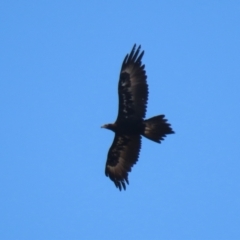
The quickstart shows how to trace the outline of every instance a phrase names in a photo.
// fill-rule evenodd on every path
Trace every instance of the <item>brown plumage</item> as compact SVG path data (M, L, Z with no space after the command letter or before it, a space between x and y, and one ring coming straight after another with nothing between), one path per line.
M122 64L118 86L119 102L119 109L116 121L112 124L107 124L101 127L114 131L115 135L114 140L109 150L106 164L105 173L115 184L119 190L126 189L126 183L129 184L128 177L128 172L130 172L133 165L137 162L141 146L141 135L155 142L159 143L167 136L165 135L174 133L172 129L163 115L160 115L144 120L145 116L148 97L148 86L146 81L147 77L144 69L145 65L142 65L141 60L144 54L143 50L140 54L140 45L135 52L136 45L134 45L132 50L129 55L126 56Z

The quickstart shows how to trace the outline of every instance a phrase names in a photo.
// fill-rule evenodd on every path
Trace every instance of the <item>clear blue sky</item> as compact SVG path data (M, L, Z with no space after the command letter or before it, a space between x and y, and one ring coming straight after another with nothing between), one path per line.
M116 239L217 239L240 239L240 30L240 1L91 1L82 1L1 1L0 6L0 198L0 239L51 239ZM120 67L124 57L131 49L134 43L141 44L145 54L143 60L148 75L149 97L147 117L164 113L177 134L167 137L161 146L144 138L139 160L129 175L130 185L121 193L104 174L106 156L113 139L113 133L99 127L103 124L115 121L118 108L117 86Z

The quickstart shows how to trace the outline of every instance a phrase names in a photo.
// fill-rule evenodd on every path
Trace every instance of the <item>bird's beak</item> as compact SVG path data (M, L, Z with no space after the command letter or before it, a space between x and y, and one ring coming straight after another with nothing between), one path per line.
M106 128L106 125L102 125L101 128Z

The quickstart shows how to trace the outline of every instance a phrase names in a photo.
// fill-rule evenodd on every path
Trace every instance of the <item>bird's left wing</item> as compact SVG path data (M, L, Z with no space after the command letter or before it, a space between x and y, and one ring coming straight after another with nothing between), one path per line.
M128 185L128 172L130 172L133 165L137 162L141 146L141 136L139 135L130 135L132 136L125 135L121 135L115 134L115 137L111 147L110 148L108 154L105 171L106 176L107 176L114 182L116 186L119 190L124 189L126 189L126 182Z
M143 119L145 116L148 97L148 86L146 81L147 77L144 68L145 67L142 63L141 60L145 51L140 52L141 45L137 49L135 44L132 50L125 58L123 62L120 74L118 87L119 101L119 105L118 116L116 121L119 121L129 119Z

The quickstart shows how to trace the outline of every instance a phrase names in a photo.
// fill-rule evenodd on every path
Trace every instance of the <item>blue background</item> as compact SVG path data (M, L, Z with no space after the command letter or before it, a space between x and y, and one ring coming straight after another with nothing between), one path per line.
M236 1L87 1L0 1L0 163L0 239L228 239L240 239L240 75L240 3ZM117 83L122 60L131 49L134 43L141 44L145 54L143 60L148 75L149 97L147 117L164 113L177 134L166 137L161 146L144 138L139 161L129 176L130 184L125 192L120 192L104 174L106 156L114 136L112 132L101 129L101 125L115 121L118 109Z

